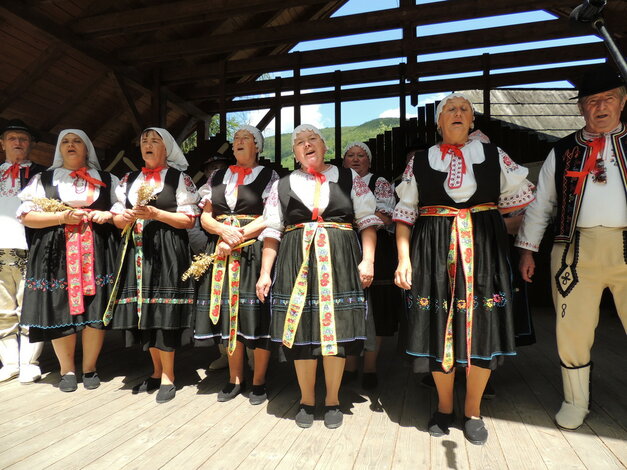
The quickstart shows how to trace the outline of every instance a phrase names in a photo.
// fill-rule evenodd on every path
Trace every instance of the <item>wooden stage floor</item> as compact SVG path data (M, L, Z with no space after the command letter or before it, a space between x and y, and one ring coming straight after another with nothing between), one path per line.
M148 354L135 349L123 349L116 333L109 333L98 367L103 382L99 390L87 391L81 385L75 393L61 393L56 387L59 377L57 364L49 344L42 355L43 380L33 385L20 385L16 380L0 385L0 468L51 469L208 469L391 469L604 469L627 468L627 344L625 332L616 316L604 313L599 326L593 356L596 364L592 373L592 411L584 426L574 432L560 431L552 420L561 400L561 380L554 340L552 313L545 309L535 313L538 344L521 348L517 357L511 359L493 375L498 397L483 403L482 410L491 436L485 447L466 443L458 424L445 438L429 438L425 425L436 404L435 392L420 386L421 376L415 376L405 362L396 358L391 339L380 357L380 387L376 393L363 393L357 383L343 388L341 398L345 416L344 425L336 430L326 430L319 415L312 428L304 430L293 424L299 397L292 365L272 363L269 375L270 401L262 406L250 406L246 393L227 403L216 403L216 395L228 377L225 371L206 373L205 368L216 355L215 350L185 348L177 354L177 397L171 402L159 406L152 395L132 395L130 389L150 371ZM461 409L463 394L457 393L457 410Z

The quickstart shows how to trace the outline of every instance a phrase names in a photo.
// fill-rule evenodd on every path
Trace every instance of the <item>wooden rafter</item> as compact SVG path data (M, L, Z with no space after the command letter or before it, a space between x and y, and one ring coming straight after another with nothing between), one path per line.
M474 18L484 12L489 4L489 11L493 14L513 13L546 7L546 1L532 0L514 3L508 0L458 0L454 9L446 2L432 4L425 8L410 7L406 8L397 8L372 12L291 24L270 28L262 28L245 31L239 31L237 35L230 34L212 35L164 43L148 44L120 50L118 55L122 60L136 62L164 62L182 58L203 55L224 53L246 47L263 47L309 40L334 37L399 28L405 24L422 25L431 24L445 18L450 21ZM572 0L552 0L551 6L566 4L572 4Z
M507 73L491 75L491 83L492 87L515 86L529 83L549 81L565 80L578 75L591 66L572 66L547 69ZM482 89L484 77L480 76L469 77L419 82L418 89L421 94L467 89ZM353 89L341 90L340 95L340 101L353 101L371 99L395 97L399 96L400 88L398 84L366 87ZM274 98L258 98L245 100L237 100L229 102L227 106L227 112L238 112L259 109L265 109L273 106ZM301 95L301 105L328 103L334 102L335 97L335 91L325 91L305 94ZM287 95L281 98L283 107L293 106L293 96Z
M579 34L571 29L567 20L561 19L534 23L422 37L413 40L413 49L419 54L425 54L467 49L471 44L473 48L528 42L532 29L534 41L545 40L578 36ZM299 52L301 68L328 66L346 63L360 62L370 60L374 57L378 59L402 58L404 53L403 40L392 40L373 43L324 49L324 54L320 50ZM295 54L290 53L260 58L226 62L226 76L246 74L258 74L262 71L267 72L293 69L297 64L298 59ZM164 82L169 84L208 79L219 78L219 63L196 66L194 70L175 69L167 68L163 70L162 78Z
M105 80L107 78L107 74L103 73L81 90L76 93L59 108L56 113L49 115L40 127L45 131L50 131L68 114L87 99Z
M17 24L25 22L31 25L48 36L52 42L59 42L79 52L92 61L95 67L116 72L132 85L142 88L146 92L150 92L150 84L146 84L146 79L142 74L124 65L102 52L87 44L79 37L63 26L55 23L46 17L30 9L22 3L9 0L0 0L0 15ZM183 111L200 119L207 119L210 115L189 102ZM177 97L173 92L168 91L169 97ZM179 99L175 102L179 103L184 100Z
M1 92L0 97L0 113L13 101L29 89L31 85L43 76L50 66L60 58L64 50L64 46L58 42L54 42L48 47L35 59L31 63L14 81Z
M121 103L126 112L135 131L138 134L145 128L144 121L135 104L135 100L123 81L125 79L115 72L111 72L110 77L115 84L115 88Z
M604 57L606 53L604 46L600 42L582 45L570 46L562 46L543 49L490 54L491 70L515 67L549 64L554 63L557 57L562 62L591 59ZM481 56L459 58L426 62L421 62L418 66L419 77L482 71ZM349 85L396 80L399 76L398 66L384 66L345 71L342 74L342 85ZM274 92L275 87L271 80L231 84L226 87L226 92L228 97L265 94ZM334 72L329 73L308 75L300 77L301 87L306 89L325 88L334 86ZM186 95L188 99L217 99L220 92L219 87L195 88ZM283 85L286 90L292 90L294 86L294 78L284 78Z
M215 0L211 2L204 0L184 0L168 3L104 14L79 19L72 23L71 28L75 33L90 36L98 36L144 32L165 28L198 23L218 21L231 18L242 14L251 15L278 10L285 7L285 0L242 0L235 2L231 0ZM290 0L289 8L324 3L329 0Z

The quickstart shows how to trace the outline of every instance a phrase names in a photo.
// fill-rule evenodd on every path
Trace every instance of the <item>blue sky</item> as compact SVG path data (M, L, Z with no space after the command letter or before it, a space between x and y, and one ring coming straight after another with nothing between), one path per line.
M536 11L525 13L497 16L418 27L417 35L422 36L508 25L520 24L553 19L552 15L543 11ZM342 104L342 125L347 126L357 125L379 117L399 117L399 98L390 98L355 102L346 102ZM418 55L418 62L424 62L456 57L480 55L485 52L501 52L542 48L570 44L581 44L602 41L595 36L590 35L566 40L531 42L509 46L470 49L445 53ZM301 42L291 51L303 51L316 50L347 45L361 44L379 41L402 39L402 30L390 30L380 32ZM398 7L398 0L350 0L332 16L336 17ZM334 126L334 104L328 104L305 106L301 109L302 121L314 124L321 128ZM337 70L347 70L386 65L394 65L406 60L403 58L347 64L337 66L302 69L302 75L330 72ZM291 132L293 125L293 108L285 108L282 113L282 132ZM439 100L445 93L430 95L419 95L419 105ZM534 87L570 87L569 82L550 82L528 85ZM247 120L254 126L267 110L248 113ZM558 63L540 68L563 66L576 63L590 63L595 61L579 61L575 62ZM415 108L410 105L408 97L407 102L407 114L415 115ZM274 134L274 121L266 129L265 134L270 135ZM416 0L417 4L432 4L435 0ZM287 77L292 75L291 70L273 75ZM492 72L497 73L510 72L516 68ZM438 79L451 77L449 76L428 77L428 79ZM462 74L458 76L480 75L479 72L471 74Z

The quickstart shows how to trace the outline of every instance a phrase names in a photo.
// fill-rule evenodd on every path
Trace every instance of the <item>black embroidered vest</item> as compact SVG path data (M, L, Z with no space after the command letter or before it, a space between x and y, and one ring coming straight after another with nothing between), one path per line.
M110 195L111 185L111 176L108 172L98 171L100 180L105 183L106 187L99 187L99 196L93 203L85 208L101 211L108 211L111 207L111 199ZM61 200L58 189L58 186L53 185L52 181L53 179L54 169L52 170L44 171L41 175L41 182L44 188L46 197L53 199Z
M482 143L485 160L481 163L472 165L477 188L474 194L465 202L457 203L447 194L444 187L449 172L434 171L429 164L427 151L416 152L414 159L413 171L418 187L420 207L436 205L444 205L460 209L467 208L486 203L498 203L500 192L500 166L497 146L493 144Z
M353 223L354 219L354 210L350 194L352 189L352 170L338 167L339 174L337 183L329 182L329 203L325 210L320 214L324 221L328 222L345 223ZM285 226L301 223L311 222L312 213L291 189L289 174L280 180L278 186L279 198Z
M246 185L239 185L237 189L237 201L234 210L231 210L227 203L225 194L226 184L223 182L226 169L217 171L212 178L212 195L211 199L212 209L212 213L214 217L225 214L256 215L263 215L264 203L262 197L263 192L272 177L272 170L265 166L260 172L254 181Z
M580 194L576 195L574 191L579 178L566 177L566 171L580 171L585 160L590 151L590 147L586 145L582 129L565 137L556 143L554 148L555 154L555 185L557 196L557 214L554 224L555 236L553 240L557 243L572 243L582 202L582 197L585 192L588 178L586 177ZM612 136L612 143L627 196L627 127L623 124L621 130Z
M169 168L166 173L164 180L164 186L161 192L157 195L156 199L152 200L147 204L169 212L176 212L178 207L176 199L176 194L181 172L173 168ZM129 192L132 185L142 171L130 172L127 182L126 191L126 207L132 210L133 206L129 200Z

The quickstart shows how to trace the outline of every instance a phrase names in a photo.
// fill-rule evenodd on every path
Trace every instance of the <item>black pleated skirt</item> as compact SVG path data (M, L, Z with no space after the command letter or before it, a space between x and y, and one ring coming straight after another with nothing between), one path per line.
M165 350L172 350L181 345L180 339L185 330L193 327L194 287L191 280L182 281L181 276L191 264L191 255L186 230L174 228L164 223L152 221L145 224L141 240L134 242L131 238L124 258L118 257L118 263L123 263L120 280L120 284L110 328L127 330L127 345L138 342L143 343L144 347L155 347ZM142 334L135 330L166 330L170 332L166 334ZM141 280L136 273L137 258L141 252L142 258ZM138 310L138 286L141 286L142 301L140 310ZM161 340L167 336L167 343Z
M260 274L263 242L258 241L241 249L238 317L237 330L237 340L241 342L248 348L270 349L270 313L269 302L262 303L256 296L256 284ZM197 287L198 292L195 310L195 322L194 341L197 346L207 346L222 342L227 346L228 342L230 325L229 318L229 295L230 271L226 268L220 307L220 318L215 326L209 317L209 310L211 295L211 281L213 270L213 265L198 282ZM206 253L214 253L217 237L212 235L208 243Z
M336 336L338 344L338 356L360 355L366 336L366 323L367 307L365 295L359 278L358 267L361 257L357 236L354 231L328 228L332 267ZM275 275L271 295L271 334L273 342L282 343L285 320L292 290L303 260L302 245L302 228L284 233L276 262ZM312 359L321 355L321 341L317 265L314 247L312 246L309 263L308 286L305 304L292 348L282 346L283 356L289 359Z
M376 336L394 336L398 328L399 317L403 308L402 291L394 283L394 274L398 260L394 235L384 229L379 229L377 233L377 245L376 245L373 282L369 289L371 297L371 312L374 318Z
M420 216L415 225L411 243L412 277L412 289L406 293L408 322L407 353L417 358L414 371L442 370L445 333L449 307L452 301L454 307L453 328L453 346L455 366L467 367L466 332L465 282L459 253L455 294L451 300L447 265L452 217L440 217ZM472 327L471 365L493 369L505 355L515 355L511 278L512 272L508 257L508 241L502 217L497 210L473 213L474 253L474 309Z
M99 329L103 329L102 317L111 293L116 262L115 257L119 242L119 231L111 224L93 224L94 242L94 267L96 290L94 296L84 296L85 313L71 316L69 307L65 233L63 225L34 230L28 261L21 318L21 324L30 328L30 342L50 340L73 334L88 326Z

